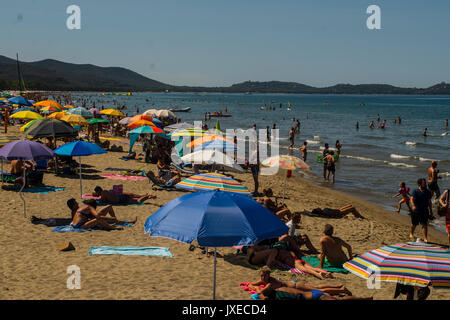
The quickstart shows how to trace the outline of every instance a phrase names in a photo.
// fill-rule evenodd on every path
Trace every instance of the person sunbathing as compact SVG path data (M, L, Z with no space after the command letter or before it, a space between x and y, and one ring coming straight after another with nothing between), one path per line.
M343 297L333 296L320 290L305 291L293 288L283 287L276 289L274 289L269 286L259 293L252 295L256 300L373 300L373 297L367 297L347 296Z
M291 211L287 208L286 204L278 204L277 198L275 198L275 202L270 199L273 195L272 189L271 191L270 187L269 189L264 189L263 191L263 195L264 195L263 199L256 200L283 221L286 222L290 221L292 219L292 215Z
M122 192L122 194L117 194L116 192L104 190L100 187L96 186L92 195L97 197L101 197L100 200L104 203L108 203L115 204L122 203L120 204L128 203L132 204L137 203L141 203L149 199L153 199L157 197L148 193L144 195L140 195L131 193Z
M364 218L351 204L345 206L338 209L334 209L326 208L323 209L319 208L313 209L311 213L316 215L328 217L333 218L341 218L351 213L357 218L364 219Z
M149 179L154 181L162 185L174 185L181 181L181 177L180 173L176 170L173 170L163 177L157 177L150 169L146 174L146 175Z
M269 286L275 290L284 287L298 289L304 291L320 290L331 295L337 295L341 294L352 295L352 294L343 284L337 285L328 285L330 284L317 285L317 286L295 280L289 281L284 281L276 279L270 276L271 271L269 267L264 267L260 269L260 280L250 283L247 287L259 293L261 292ZM263 288L259 288L262 284Z
M283 242L287 243L286 244L286 248L291 251L295 253L297 256L301 256L305 255L305 251L301 249L304 244L308 248L308 253L313 254L318 254L319 252L313 245L310 240L308 236L305 234L301 234L298 232L297 234L293 236L289 236L288 234L282 236L278 238L278 243Z
M351 246L341 239L333 236L334 229L332 225L326 224L324 230L324 236L320 240L321 249L321 253L319 256L320 263L320 267L323 268L324 263L328 263L333 266L341 267L347 261L352 259L352 250ZM349 257L346 256L342 248L343 246L347 249Z
M107 206L97 211L97 204L95 200L91 200L86 204L81 207L79 205L75 199L72 198L67 201L67 205L70 209L72 218L71 226L76 229L90 229L96 227L100 227L107 230L123 230L123 228L115 226L115 224L124 223L136 223L137 217L131 221L122 221L118 220L112 207L113 206ZM106 217L109 213L110 217Z

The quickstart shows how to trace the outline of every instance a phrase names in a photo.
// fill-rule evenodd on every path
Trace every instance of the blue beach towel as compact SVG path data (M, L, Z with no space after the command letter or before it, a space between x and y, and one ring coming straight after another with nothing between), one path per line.
M130 246L118 247L102 246L100 247L90 247L89 251L89 255L110 255L114 254L127 255L155 256L164 257L169 257L174 258L169 248L165 247L140 247Z
M65 225L67 226L57 226L53 228L52 232L61 232L59 233L66 232L83 232L87 231L104 230L104 229L98 227L89 229L86 229L74 228L70 225ZM130 227L134 224L130 223L125 223L123 224L116 224L116 226L123 227Z
M53 192L65 190L65 188L60 188L49 186L44 186L46 187L42 187L25 189L24 188L23 192L36 193L43 194L47 194L51 192Z

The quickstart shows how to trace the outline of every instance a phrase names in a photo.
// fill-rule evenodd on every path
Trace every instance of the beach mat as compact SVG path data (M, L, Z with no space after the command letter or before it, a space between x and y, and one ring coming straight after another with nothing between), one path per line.
M347 274L350 272L348 271L342 267L334 266L326 262L324 262L324 264L323 269L328 271L330 272ZM309 263L311 266L315 267L319 267L320 263L320 261L318 257L316 256L303 256L302 259Z
M104 174L99 176L107 179L120 180L130 180L134 181L143 180L147 180L147 177L139 176L126 175L110 174Z
M63 226L57 226L53 228L52 232L57 232L61 233L70 232L82 232L89 231L104 230L103 228L97 227L89 229L86 229L74 228L70 225L67 225ZM116 224L116 226L123 227L130 227L134 225L131 223L124 223L122 224Z
M93 198L85 198L87 199L82 201L86 205L89 200L90 199L96 199L97 204L99 206L105 206L109 205L114 206L120 206L137 205L145 205L145 202L135 203L105 203L101 201L95 197L91 197Z
M100 247L90 247L89 251L89 255L110 255L114 254L125 255L130 255L151 256L167 257L174 258L169 248L165 247L146 247L126 246L120 247L102 246Z
M44 186L46 187L41 187L24 189L23 192L33 193L46 194L47 194L51 192L55 192L65 190L65 188L60 188L49 186Z

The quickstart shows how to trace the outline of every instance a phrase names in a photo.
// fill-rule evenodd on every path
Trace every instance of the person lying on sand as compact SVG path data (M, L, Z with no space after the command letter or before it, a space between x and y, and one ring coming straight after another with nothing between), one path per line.
M304 291L320 290L331 295L337 295L341 294L352 295L352 293L346 288L342 284L338 285L328 285L330 284L317 285L317 286L295 280L289 281L282 281L271 277L271 270L267 267L262 267L259 272L260 276L260 280L250 283L248 287L253 290L259 293L265 289L270 286L272 288L276 290L282 287L295 288ZM262 284L265 288L259 288Z
M300 248L304 245L308 248L308 253L313 254L318 254L319 252L313 245L310 240L308 236L305 234L298 233L294 236L284 235L280 237L279 238L277 243L283 242L286 243L286 248L291 251L295 253L298 256L303 256L304 254L303 250Z
M293 288L282 287L275 289L269 286L259 293L252 295L255 299L260 300L373 300L373 297L368 297L346 296L344 297L332 296L326 293L321 290L317 290L305 291Z
M166 174L165 177L166 179L159 177L157 177L150 169L146 174L147 177L157 182L162 185L174 185L181 181L181 177L180 173L176 170L174 170L170 171L170 174Z
M157 197L148 193L144 195L139 195L131 193L122 192L122 194L118 194L112 191L107 191L98 186L96 186L92 195L97 197L101 197L101 201L104 203L110 203L114 204L121 203L141 203L149 199L153 199Z
M324 230L324 235L320 240L321 249L321 253L319 256L320 264L320 268L323 268L324 263L328 263L333 266L337 266L341 267L346 262L352 259L352 250L351 246L341 239L333 236L334 229L332 225L326 224ZM342 248L343 246L347 249L349 257L346 256Z
M285 222L287 222L292 219L292 214L285 204L278 204L277 199L278 198L275 198L275 202L269 198L273 196L273 192L270 188L268 189L264 189L263 192L264 198L262 199L258 199L257 201L277 216L281 220Z
M262 247L257 245L255 245L247 249L247 258L249 263L253 265L259 265L264 264L268 267L271 268L276 265L276 261L280 262L290 267L291 268L295 268L308 274L310 274L322 280L326 277L330 278L332 277L331 272L312 266L304 260L298 259L296 255L292 252L288 250L283 248L282 245L271 248Z
M79 205L75 199L72 198L67 201L67 205L70 209L72 218L71 226L74 228L89 229L95 227L99 227L103 228L107 230L121 230L124 228L117 227L113 224L122 223L133 223L133 224L137 221L137 217L132 221L127 222L118 220L113 209L110 205L103 208L98 211L96 210L97 204L95 200L91 200L86 204L81 207ZM109 213L110 217L106 217Z
M345 206L338 209L334 209L326 208L323 209L319 208L313 209L311 213L316 215L334 218L341 218L351 213L357 218L364 219L364 217L350 204Z

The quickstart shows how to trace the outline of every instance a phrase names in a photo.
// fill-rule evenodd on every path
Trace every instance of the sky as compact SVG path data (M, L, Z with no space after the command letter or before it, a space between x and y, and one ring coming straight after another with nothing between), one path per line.
M124 67L156 80L173 85L204 86L226 86L245 81L292 81L319 87L330 86L339 83L384 83L405 87L427 87L443 81L450 82L450 0L421 1L411 0L347 0L343 1L327 0L123 0L1 0L0 21L0 54L13 59L18 51L21 61L36 61L49 58L74 63ZM81 12L81 30L69 30L65 24L69 16L65 11L69 5L79 5ZM370 5L379 5L381 12L381 30L369 30L365 21L371 16L365 12Z

